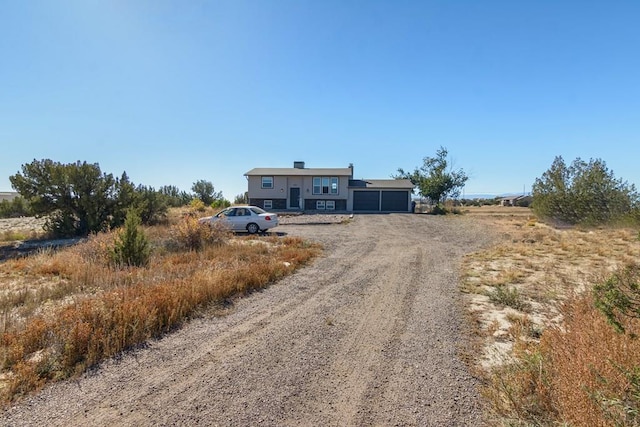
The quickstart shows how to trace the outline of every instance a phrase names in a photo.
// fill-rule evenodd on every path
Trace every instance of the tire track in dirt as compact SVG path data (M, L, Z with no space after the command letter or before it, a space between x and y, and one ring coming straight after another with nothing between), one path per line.
M251 352L256 342L268 340L271 329L282 329L284 324L306 317L313 313L312 307L333 298L332 293L340 294L343 290L328 286L336 282L336 276L347 282L351 280L353 263L361 263L362 259L367 257L375 245L373 242L360 242L358 246L358 253L354 256L338 251L322 261L334 270L335 274L329 277L319 277L311 271L301 271L295 281L314 284L305 287L299 286L305 291L293 295L291 299L278 301L275 306L261 304L256 311L251 311L251 317L242 316L222 331L215 338L215 343L207 343L207 338L203 337L204 344L198 347L198 352L186 362L183 357L179 364L168 365L172 360L165 361L163 369L173 371L172 376L164 377L151 375L155 380L151 385L130 391L122 400L141 402L136 409L128 418L131 425L135 425L138 419L142 422L166 405L175 405L182 395L208 395L209 383L220 379L202 373L219 370L220 365L226 361L233 361ZM110 404L101 406L107 415L106 421L120 414L118 407ZM159 405L156 399L153 406L143 402L153 402L159 390L171 390L171 394L166 394ZM296 341L297 346L308 347L310 337L300 336ZM224 379L229 383L233 382L234 374L227 374ZM362 277L358 275L354 280L361 281ZM261 360L255 360L254 364L259 365ZM139 378L140 382L149 381ZM184 347L183 352L189 352ZM241 366L245 362L238 362ZM232 371L238 370L234 366Z
M461 255L482 244L482 230L467 221L416 215L359 215L351 224L326 226L280 226L284 233L315 239L325 244L325 256L272 287L238 300L228 316L199 319L170 335L103 365L78 380L56 384L4 412L1 425L226 425L345 426L380 425L480 425L480 411L474 381L457 355L458 346L464 342L461 325L462 314L457 301L457 264Z

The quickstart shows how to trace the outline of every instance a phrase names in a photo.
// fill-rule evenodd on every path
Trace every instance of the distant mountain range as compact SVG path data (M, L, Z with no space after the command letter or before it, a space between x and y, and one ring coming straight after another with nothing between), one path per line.
M486 194L480 193L476 193L460 195L461 196L458 198L471 200L476 199L490 199L506 197L517 195L521 195L523 192L512 192L510 193L492 194L484 193ZM414 195L412 199L418 200L419 196ZM530 195L530 193L526 193L526 195Z
M507 197L516 195L516 196L524 194L521 192L509 192L511 193L491 194L465 194L463 198L461 195L461 198L470 199L492 199L498 197ZM526 193L526 195L530 195L530 193Z

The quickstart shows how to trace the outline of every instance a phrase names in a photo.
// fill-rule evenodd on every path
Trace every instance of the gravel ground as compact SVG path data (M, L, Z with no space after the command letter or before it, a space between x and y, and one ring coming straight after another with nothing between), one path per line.
M302 236L324 243L325 256L269 288L236 301L227 316L200 318L172 334L104 364L76 380L58 383L4 411L0 424L13 426L42 425L104 425L337 426L397 425L406 426L482 426L480 399L476 389L477 383L457 354L468 343L458 284L458 266L463 255L488 243L487 231L469 219L420 215L394 214L389 215L358 215L348 224L282 224L274 230L281 234Z

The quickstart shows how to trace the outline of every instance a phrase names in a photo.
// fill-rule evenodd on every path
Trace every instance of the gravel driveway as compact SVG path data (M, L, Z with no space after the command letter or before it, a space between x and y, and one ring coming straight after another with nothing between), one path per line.
M201 318L164 338L114 360L76 380L59 383L3 412L2 425L88 425L353 426L385 425L452 426L481 425L481 410L475 382L457 353L466 342L464 316L459 297L457 270L461 256L490 242L485 230L468 218L401 214L383 215L357 215L349 224L284 224L274 230L323 242L326 253L311 265L267 289L236 301L227 316Z

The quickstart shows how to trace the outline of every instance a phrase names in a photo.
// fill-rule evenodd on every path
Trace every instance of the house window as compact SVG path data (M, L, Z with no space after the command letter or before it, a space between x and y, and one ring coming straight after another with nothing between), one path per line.
M261 187L264 189L272 189L273 187L273 177L271 176L262 176L262 182Z
M335 210L335 201L333 200L327 200L325 205L327 210Z
M313 177L313 194L330 194L337 195L339 187L339 177Z
M325 210L325 201L323 200L319 200L317 201L316 202L316 209L319 210Z
M273 208L273 204L272 200L264 200L263 203L263 208L266 209L271 209Z

